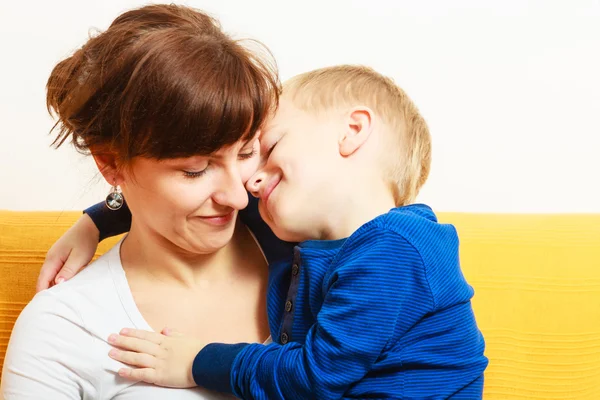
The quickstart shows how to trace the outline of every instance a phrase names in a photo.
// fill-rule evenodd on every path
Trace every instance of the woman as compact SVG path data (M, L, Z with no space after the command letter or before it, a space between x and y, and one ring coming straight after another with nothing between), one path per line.
M54 68L47 84L47 107L58 116L56 147L70 139L78 150L91 153L103 177L114 187L109 200L112 209L122 206L121 189L133 216L130 231L126 238L75 278L38 294L21 314L13 330L2 374L2 393L5 399L211 399L219 396L199 389L179 390L130 383L116 374L122 365L108 358L108 335L127 325L158 332L167 325L210 342L265 342L269 336L265 300L268 271L265 258L249 230L236 218L249 201L243 185L258 165L256 135L269 112L277 104L278 86L276 74L269 64L223 33L215 20L198 11L175 5L153 5L123 13L108 28ZM92 221L82 219L77 228Z

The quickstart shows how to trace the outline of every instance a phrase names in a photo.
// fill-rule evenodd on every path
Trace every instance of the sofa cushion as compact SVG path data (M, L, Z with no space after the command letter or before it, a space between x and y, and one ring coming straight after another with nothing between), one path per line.
M600 286L600 215L516 215L441 213L440 221L454 224L459 231L462 269L466 278L475 289L473 305L479 326L486 338L486 353L490 360L485 378L484 399L600 399ZM0 211L0 368L12 327L21 310L34 295L37 276L48 249L81 215L77 212L18 212ZM97 256L112 246L119 239L115 238L101 243Z

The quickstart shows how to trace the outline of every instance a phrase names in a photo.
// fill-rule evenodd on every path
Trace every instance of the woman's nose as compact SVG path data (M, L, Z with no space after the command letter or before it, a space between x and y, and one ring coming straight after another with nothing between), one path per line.
M224 176L219 189L215 194L214 200L223 206L227 206L237 210L241 210L247 207L248 201L248 194L244 186L242 178L238 172L230 171Z

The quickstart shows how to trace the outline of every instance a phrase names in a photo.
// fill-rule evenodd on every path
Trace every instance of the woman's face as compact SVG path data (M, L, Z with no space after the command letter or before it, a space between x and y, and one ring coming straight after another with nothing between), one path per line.
M258 141L254 139L248 142L239 142L230 147L224 148L208 156L197 156L159 161L152 159L138 157L133 160L129 168L124 171L121 185L124 196L132 213L133 219L132 231L138 228L155 236L167 246L171 244L184 251L194 254L207 254L212 253L223 247L232 239L238 210L245 208L248 202L248 195L243 185L255 171L258 165Z

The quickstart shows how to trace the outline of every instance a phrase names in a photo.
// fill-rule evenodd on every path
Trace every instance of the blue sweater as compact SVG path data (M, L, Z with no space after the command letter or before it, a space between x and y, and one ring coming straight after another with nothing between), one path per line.
M210 344L198 354L193 365L194 380L201 386L247 399L432 398L480 399L482 395L483 372L487 365L483 338L476 325L470 302L473 292L461 274L458 257L458 240L455 229L450 225L439 224L430 208L421 204L397 208L365 224L347 239L332 241L308 241L295 245L279 241L259 218L254 199L241 218L255 234L270 263L268 314L273 343L268 345L256 344ZM98 208L87 211L95 221L99 218L106 222L115 217L109 217ZM121 221L129 223L121 214Z

